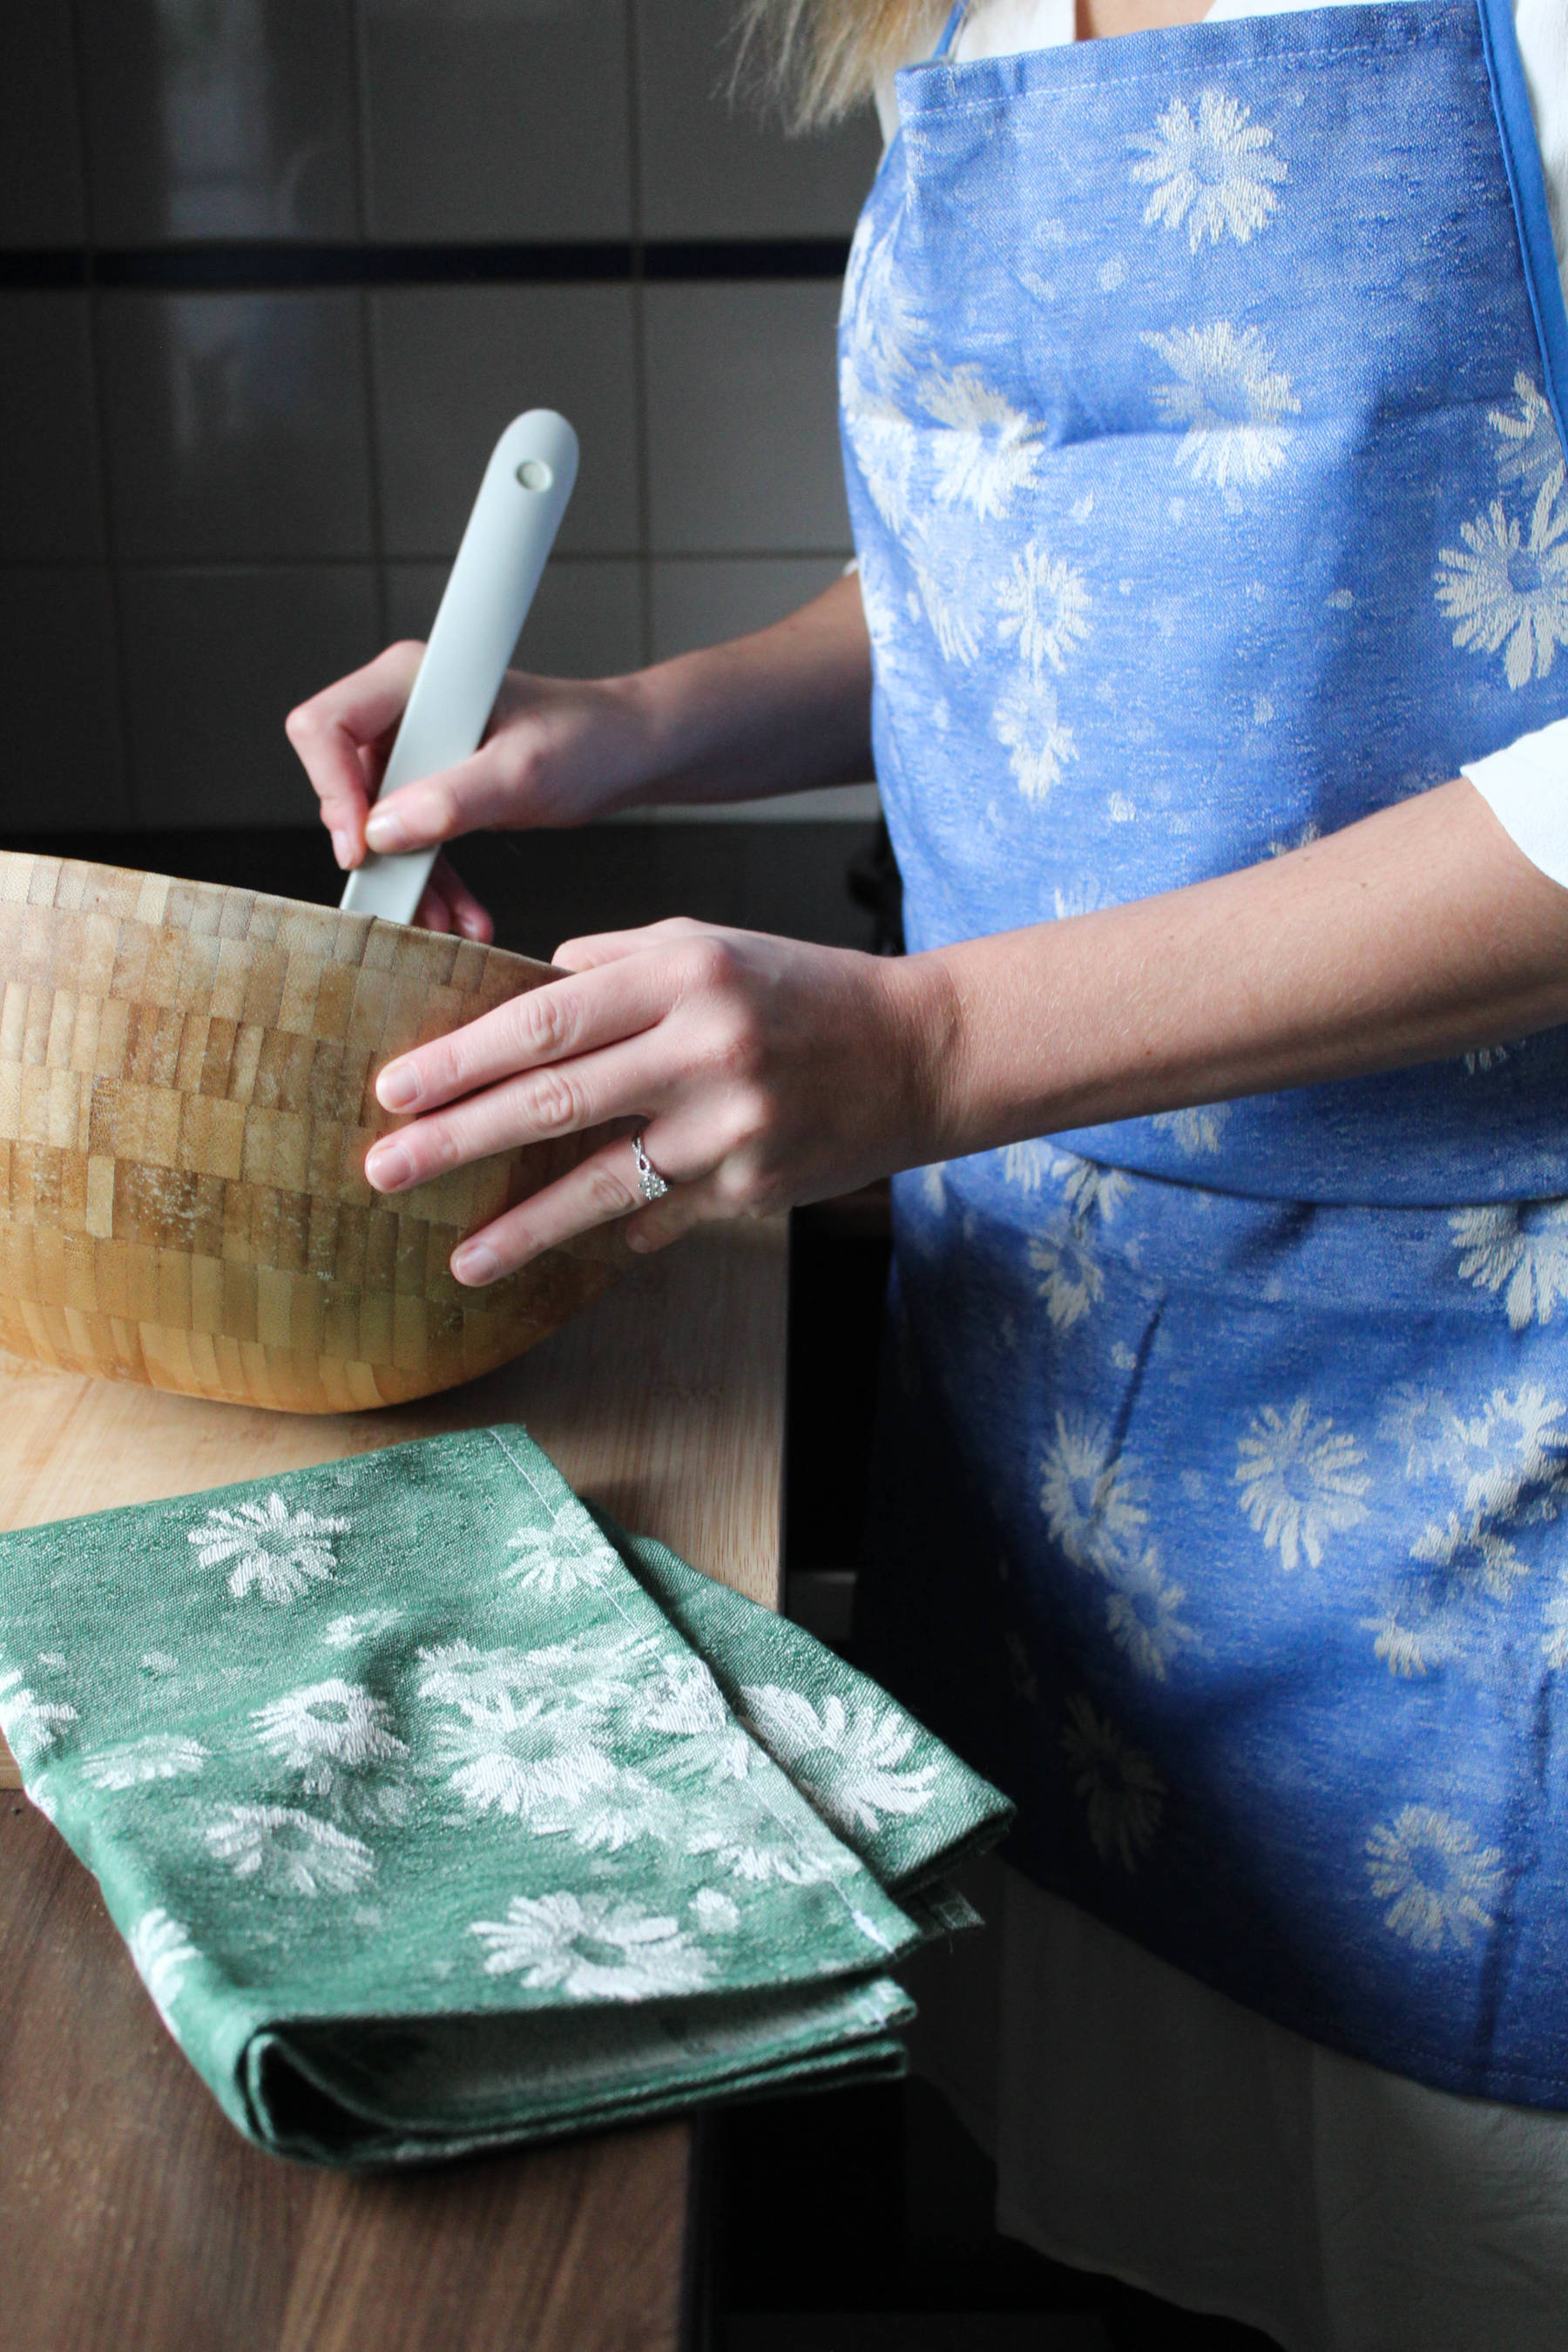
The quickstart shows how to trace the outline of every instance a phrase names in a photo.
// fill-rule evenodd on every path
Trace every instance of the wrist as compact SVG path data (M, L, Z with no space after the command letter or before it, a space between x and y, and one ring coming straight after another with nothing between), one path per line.
M896 1102L894 1122L900 1146L897 1166L919 1165L960 1155L966 1149L967 1057L963 1044L965 1022L959 987L947 959L938 950L874 961L887 1016L889 1066L893 1072Z

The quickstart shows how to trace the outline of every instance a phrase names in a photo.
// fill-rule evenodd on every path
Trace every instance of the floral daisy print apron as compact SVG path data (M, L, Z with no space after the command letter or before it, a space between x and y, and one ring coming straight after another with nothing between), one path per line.
M1551 2107L1568 2097L1568 1031L1437 1065L1077 1131L901 1176L873 1538L859 1620L865 1663L1022 1804L1013 1857L1033 1875L1209 1983L1309 2035L1441 2087ZM847 468L874 662L877 761L915 950L1131 899L1244 866L1431 786L1568 709L1568 499L1560 428L1568 331L1508 0L1436 0L1229 20L953 66L945 53L900 77L900 121L858 227L846 287L839 357Z

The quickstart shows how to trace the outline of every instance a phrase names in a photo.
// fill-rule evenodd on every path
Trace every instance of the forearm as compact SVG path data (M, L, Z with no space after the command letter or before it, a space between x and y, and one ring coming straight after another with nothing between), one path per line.
M929 1091L923 1118L932 1157L956 1156L1019 1138L1431 1060L1568 1021L1568 894L1522 856L1469 783L1458 780L1268 863L1155 898L910 958L895 983L917 1042L910 1059Z
M766 629L663 663L621 682L635 704L648 749L648 780L626 791L615 804L732 802L862 780L871 775L869 647L858 582L851 574L785 620Z

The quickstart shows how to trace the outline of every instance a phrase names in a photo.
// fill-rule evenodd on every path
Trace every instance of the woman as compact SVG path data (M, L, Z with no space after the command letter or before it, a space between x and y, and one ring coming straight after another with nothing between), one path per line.
M458 1278L479 1284L610 1216L649 1250L708 1216L759 1213L896 1172L896 1275L876 1522L860 1629L869 1665L1021 1801L1000 1941L1002 2062L949 2048L948 2077L1002 2158L1004 2220L1048 2251L1265 2326L1295 2347L1546 2344L1568 2312L1568 1802L1558 1683L1567 1658L1568 843L1568 509L1561 434L1568 333L1542 164L1563 130L1545 104L1538 134L1507 0L1243 15L1203 25L1191 0L1085 0L1076 44L1047 1L976 0L898 87L899 121L859 228L845 291L840 382L859 572L779 628L627 678L582 686L514 678L476 760L365 814L418 652L397 646L289 720L343 863L489 824L568 824L641 800L739 798L864 772L868 700L912 952L897 963L680 922L563 947L566 978L388 1068L381 1099L417 1117L367 1163L383 1191L500 1145L616 1119L641 1122L457 1252ZM780 1L822 100L866 89L921 11ZM484 914L443 866L425 918L484 936ZM1535 65L1562 37L1562 0L1531 0Z

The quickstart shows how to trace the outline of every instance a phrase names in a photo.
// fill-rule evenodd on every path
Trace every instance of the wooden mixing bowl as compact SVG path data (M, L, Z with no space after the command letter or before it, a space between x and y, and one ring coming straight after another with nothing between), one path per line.
M550 968L497 950L288 899L58 858L0 853L0 1348L63 1369L298 1412L371 1407L427 1395L500 1365L545 1337L607 1283L624 1246L614 1234L552 1253L488 1289L463 1290L447 1265L458 1240L580 1158L591 1138L498 1156L388 1200L373 1193L362 1171L368 1145L398 1123L375 1102L373 1078L386 1060L542 982Z

